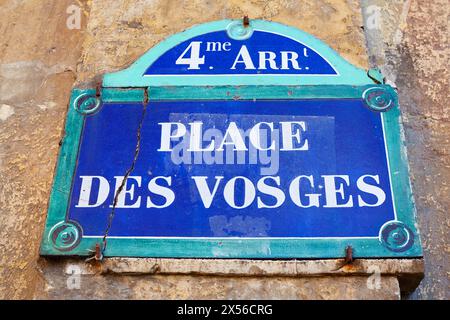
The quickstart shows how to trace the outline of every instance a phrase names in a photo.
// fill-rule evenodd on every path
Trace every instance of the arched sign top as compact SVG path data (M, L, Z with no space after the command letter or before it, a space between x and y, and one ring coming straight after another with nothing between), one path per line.
M317 85L325 84L340 85L365 85L374 83L365 70L353 66L323 42L303 31L274 22L253 19L248 26L244 26L240 20L222 20L195 26L168 38L151 49L128 68L118 72L105 74L102 87L133 87L191 85Z

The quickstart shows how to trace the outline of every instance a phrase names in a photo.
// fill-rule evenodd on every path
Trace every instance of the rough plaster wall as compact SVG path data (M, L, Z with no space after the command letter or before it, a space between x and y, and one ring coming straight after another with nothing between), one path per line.
M400 0L390 1L369 0L361 2L366 19L374 10L374 6L380 8L380 29L366 29L371 63L380 66L389 81L398 87L408 152L413 190L415 197L425 261L425 277L418 289L410 298L417 299L450 299L450 272L449 268L450 240L450 217L449 213L450 203L450 141L449 94L449 19L450 3L446 0L422 1Z
M45 219L48 199L70 92L76 76L76 65L81 52L81 44L84 34L79 30L67 30L66 25L66 9L72 0L53 0L25 1L0 0L0 188L0 299L9 298L32 298L35 286L40 282L40 275L36 268L40 241Z
M83 64L80 70L78 82L89 82L95 75L122 69L133 62L150 48L172 34L180 32L196 24L228 18L236 18L241 19L244 15L248 15L250 19L264 19L279 22L302 29L325 41L350 61L359 66L367 68L367 61L359 2L355 0L310 0L306 1L288 0L278 0L274 1L258 0L247 1L243 0L220 1L194 0L169 1L165 0L119 0L113 1L98 0L93 2L83 52Z
M425 279L413 298L425 298L450 299L450 188L450 147L449 78L449 51L448 32L450 3L444 0L426 2L418 1L412 3L405 33L405 40L399 48L402 56L397 81L400 90L400 100L404 105L406 134L412 171L412 178L419 215L418 219L421 230L426 262Z
M118 276L82 275L82 290L67 290L66 264L56 261L42 261L38 265L38 248L46 212L47 203L71 86L77 77L77 83L90 82L95 75L120 69L131 63L148 49L169 35L195 24L223 18L240 18L244 15L281 22L304 30L324 40L351 62L361 67L367 67L359 0L289 1L195 1L105 0L83 1L57 0L0 0L0 151L0 289L0 298L122 298L168 296L200 294L208 287L212 297L237 297L240 289L244 298L259 291L254 297L314 298L343 296L352 297L381 297L378 293L365 292L365 278L343 279L342 287L326 293L327 288L335 286L330 278L303 279L287 278L233 278L170 276ZM445 103L448 97L447 47L448 1L413 1L372 1L383 8L384 28L369 44L370 56L400 88L400 98L404 116L411 170L427 264L426 277L414 298L449 298L448 247L449 170L448 113ZM93 6L87 30L69 30L65 27L66 9L70 3L80 3L86 12ZM385 298L398 298L398 285L395 279L387 277Z

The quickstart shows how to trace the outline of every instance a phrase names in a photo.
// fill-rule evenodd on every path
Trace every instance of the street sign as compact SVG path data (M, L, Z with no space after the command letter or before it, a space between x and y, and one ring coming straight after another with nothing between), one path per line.
M337 258L343 256L347 247L353 247L353 257L416 257L422 254L417 229L396 92L373 69L368 73L349 64L322 42L296 29L270 22L255 20L244 26L242 21L224 20L197 26L167 39L152 49L126 70L105 75L100 89L73 89L62 147L50 202L46 228L41 249L42 255L76 255L158 257L279 258Z

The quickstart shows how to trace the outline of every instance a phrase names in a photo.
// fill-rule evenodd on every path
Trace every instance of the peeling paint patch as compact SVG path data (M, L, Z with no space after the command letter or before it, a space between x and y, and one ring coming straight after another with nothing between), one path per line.
M0 107L0 119L1 121L5 121L11 116L14 114L14 110L11 106L6 104L2 104Z
M38 104L39 109L43 110L52 109L57 106L57 103L56 103L52 101L48 102L47 102L43 104Z
M267 236L267 234L270 229L271 225L270 221L264 218L245 216L235 216L228 219L225 215L218 215L210 217L209 221L211 230L216 237L227 236L231 236L258 237Z

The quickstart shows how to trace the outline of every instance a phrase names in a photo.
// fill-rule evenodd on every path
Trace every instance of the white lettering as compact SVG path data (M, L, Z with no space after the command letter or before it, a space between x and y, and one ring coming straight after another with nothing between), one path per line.
M300 180L304 178L305 179L309 181L311 189L312 188L314 188L314 181L312 176L304 176L302 175L297 177L291 182L289 190L290 196L293 202L298 206L302 208L317 207L319 207L319 200L320 194L305 194L305 196L309 198L309 203L305 205L305 204L302 203L300 195Z
M189 45L176 61L175 64L180 65L182 64L189 65L188 70L195 69L197 70L200 69L199 65L201 65L205 63L205 58L204 56L200 57L200 46L202 42L200 41L194 41L189 44ZM191 52L190 57L185 57L185 56L190 49Z
M166 187L161 186L157 184L157 180L160 179L164 180L167 182L168 186L171 186L172 182L172 178L171 176L167 177L161 176L157 176L159 177L155 177L149 182L148 187L149 191L157 195L159 195L165 198L165 203L161 205L157 205L153 203L150 197L147 197L147 208L159 208L157 209L165 208L169 206L173 203L175 199L175 195L173 191L170 189Z
M276 55L274 52L268 51L260 51L259 54L259 65L258 69L262 69L263 70L267 69L266 64L266 62L269 62L270 68L273 70L277 70L278 68L275 61Z
M257 199L258 207L259 208L276 208L280 206L284 203L285 199L285 195L283 191L278 188L271 186L266 184L265 181L269 179L275 181L278 186L280 186L280 177L278 176L274 177L270 176L267 176L262 178L258 181L257 186L258 191L259 191L265 194L273 196L276 200L276 203L273 205L268 205L264 203L259 195Z
M192 178L194 181L199 192L202 201L205 208L210 208L211 205L214 197L216 193L221 180L225 177L221 176L216 176L215 179L215 183L212 192L210 190L206 181L208 177L204 176L193 176Z
M254 200L256 195L256 191L254 186L252 182L247 178L242 176L238 176L229 180L226 184L224 190L224 197L226 202L233 208L238 209L242 209L248 207ZM235 200L235 186L238 179L244 180L244 202L241 206L237 206Z
M132 202L134 198L135 185L133 183L128 190L128 180L135 180L137 183L137 187L141 186L141 176L129 176L125 182L123 188L119 194L118 193L117 199L116 208L139 208L141 204L141 196L137 197L133 204L125 204L126 196L129 195L131 200ZM115 195L116 195L120 186L123 182L124 176L115 176L116 181L115 188ZM114 205L110 205L111 209Z
M100 176L79 176L82 180L80 194L78 204L74 207L88 208L92 208L97 207L101 205L105 202L108 197L110 190L109 182L104 177ZM98 193L97 198L94 204L89 204L89 200L91 195L92 184L94 179L97 179L99 182Z
M236 69L236 64L241 63L242 63L246 66L245 67L246 70L251 69L255 69L255 67L251 58L248 50L246 46L244 45L243 45L240 50L231 68L232 69Z
M300 147L294 148L293 141L294 137L298 143L302 142L301 135L301 131L306 132L306 125L304 121L294 121L292 122L280 122L282 130L282 143L283 147L282 147L281 151L295 151L293 150L305 151L309 150L308 140L304 139L302 144ZM300 129L297 129L295 133L293 131L294 124L300 126Z
M291 51L281 51L281 60L282 64L281 69L284 70L289 70L289 61L291 64L293 69L298 70L302 69L300 68L297 60L298 56L299 55L295 52Z
M161 130L161 142L160 147L157 151L168 152L172 151L171 146L171 140L174 138L178 138L183 137L186 133L186 127L181 123L166 122L162 123L157 123L162 127ZM176 126L176 130L172 131L172 125Z
M368 177L369 177L373 179L377 184L381 183L379 181L379 177L378 175L372 176L374 175L365 175L358 178L357 183L357 187L358 187L360 191L374 195L377 199L377 202L373 204L370 204L364 201L360 195L358 195L358 205L361 207L367 206L368 207L374 207L379 206L383 204L386 198L386 195L384 191L379 187L369 184L368 184L363 180Z
M217 151L224 151L223 145L233 145L235 151L247 151L247 148L240 132L235 122L230 122L230 123L226 131L223 139L221 143L217 149ZM229 136L230 140L231 138L231 141L227 141Z
M349 197L347 202L342 204L338 204L337 194L341 195L341 200L344 201L345 199L344 185L349 186L349 175L323 175L325 186L325 194L326 204L323 206L327 208L349 207L353 207L353 199L351 195ZM340 184L340 188L337 188L336 183L336 179L342 179L344 183Z

